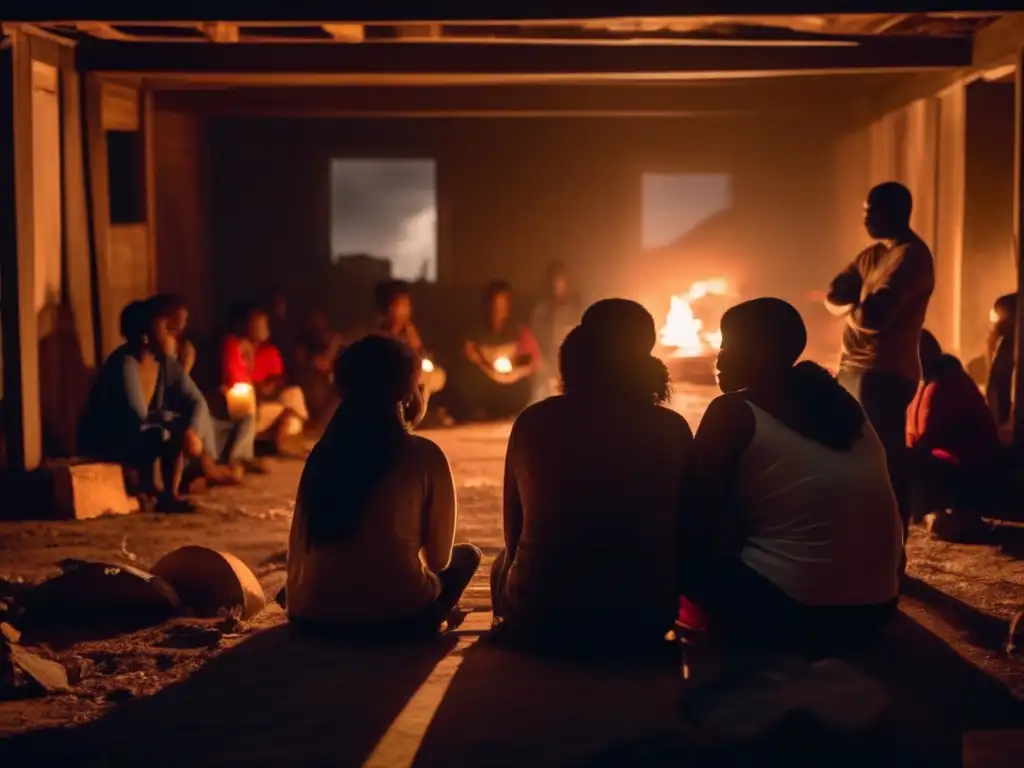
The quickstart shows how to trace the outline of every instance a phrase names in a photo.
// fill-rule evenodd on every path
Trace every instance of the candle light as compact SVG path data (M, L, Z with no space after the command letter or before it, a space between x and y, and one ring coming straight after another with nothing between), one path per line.
M434 364L430 359L424 358L421 364L422 371L425 373L430 373L434 371Z
M503 356L495 359L493 366L496 372L503 374L511 373L513 369L512 363L508 357Z
M256 411L256 402L254 389L251 384L244 382L237 382L226 393L227 408L230 417L236 420L255 415Z

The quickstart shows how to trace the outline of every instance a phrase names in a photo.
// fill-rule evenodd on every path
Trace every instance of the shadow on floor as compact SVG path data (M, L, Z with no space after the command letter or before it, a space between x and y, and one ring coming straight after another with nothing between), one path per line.
M448 638L420 647L349 648L322 639L296 636L285 626L264 631L217 657L186 680L148 698L120 705L99 721L79 727L39 731L0 744L0 765L29 765L180 766L189 765L317 765L360 766L438 662L452 650L456 639Z
M695 749L694 730L680 717L684 689L677 665L598 666L535 658L482 641L453 652L454 636L423 647L352 648L294 634L282 627L262 632L211 661L189 679L142 700L126 703L95 723L73 728L56 728L0 743L0 765L127 766L238 765L311 765L362 766L383 738L401 754L379 754L395 766L638 766L677 765ZM845 659L883 685L891 700L898 737L917 760L901 758L901 765L959 765L961 735L964 731L1018 727L1022 721L1021 703L929 632L902 615L881 643ZM824 751L813 764L838 765L835 754ZM400 724L387 733L401 712Z
M937 588L920 579L909 578L904 582L903 590L906 595L920 601L926 605L950 625L958 628L965 632L968 640L974 645L982 649L999 651L1005 648L1009 632L1009 622L980 610Z

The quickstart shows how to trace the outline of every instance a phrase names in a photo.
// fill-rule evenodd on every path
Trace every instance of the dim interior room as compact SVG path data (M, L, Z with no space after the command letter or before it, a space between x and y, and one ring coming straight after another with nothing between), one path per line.
M830 179L819 172L829 157L828 133L820 126L735 118L485 117L375 119L200 117L206 161L196 181L208 190L206 210L194 207L190 214L204 217L218 302L265 294L284 285L296 304L328 307L334 322L347 329L364 325L372 311L370 283L384 272L360 262L360 257L394 258L400 249L402 190L392 187L390 194L344 187L344 173L374 168L412 169L412 185L433 183L433 222L419 220L434 237L423 281L420 266L393 265L392 274L415 282L418 318L427 333L453 340L460 325L475 320L481 287L494 277L510 280L524 305L541 287L547 263L562 260L585 300L618 294L639 299L659 318L666 316L670 297L696 281L725 277L741 291L777 294L798 302L830 275L839 253L828 259L825 240ZM190 193L178 185L162 189L157 175L158 199ZM389 236L370 234L378 227L373 218L392 223ZM387 249L389 237L393 253L371 252L374 246Z

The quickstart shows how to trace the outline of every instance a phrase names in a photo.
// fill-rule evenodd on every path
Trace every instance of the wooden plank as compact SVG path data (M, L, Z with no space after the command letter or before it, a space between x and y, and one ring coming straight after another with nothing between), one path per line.
M660 75L691 72L848 72L852 69L911 71L920 69L965 67L971 65L971 40L958 38L881 38L848 45L821 47L791 47L765 46L729 47L666 45L623 46L467 45L444 43L366 43L354 46L285 44L274 45L272 57L264 45L244 43L228 46L151 44L88 40L79 45L80 66L93 71L156 73L160 72L241 74L264 73L290 74L307 73L418 74L442 75L489 74L551 74L566 75L622 73Z
M774 16L836 14L880 14L946 12L960 10L971 12L970 4L943 2L939 0L902 0L895 2L880 0L836 0L824 7L820 0L795 0L789 3L778 0L696 0L684 4L667 0L602 0L581 5L563 0L559 2L496 0L489 3L468 3L449 0L431 3L426 12L410 13L410 4L389 0L384 0L365 6L316 0L290 4L287 9L267 4L240 4L222 1L203 4L202 13L205 18L218 18L236 21L336 21L343 22L553 20L656 17L728 16ZM61 21L67 19L68 3L51 0L33 0L31 15L35 21ZM104 13L102 5L88 14L90 18L111 22L132 22L129 8L142 11L145 7L121 6L116 14ZM194 21L195 13L190 5L162 7L160 14L168 21ZM137 21L152 21L151 14Z
M810 81L805 78L787 82L759 81L758 86L723 84L711 87L671 85L641 87L614 85L510 85L499 89L475 86L425 88L393 87L282 88L274 89L256 88L236 89L229 92L202 90L162 92L157 97L163 106L213 115L275 117L358 116L362 113L448 114L461 113L477 116L492 114L589 114L598 115L669 114L683 115L755 113L797 117L846 109L852 97L888 79L881 77L868 79L846 78L837 83L823 78Z
M154 95L152 91L146 91L143 96L144 165L145 205L145 212L147 228L147 255L149 292L156 292L158 283L157 277L158 271L156 181L156 151Z
M137 88L116 83L104 82L102 86L101 122L104 130L129 131L138 131L140 124L140 96Z
M80 79L75 67L72 49L65 49L61 65L61 82L63 146L63 178L66 286L66 297L71 309L80 351L85 365L91 369L96 365L96 357L93 306L92 276L87 199L83 151L83 134Z
M1024 225L1024 47L1017 52L1017 61L1015 110L1013 212L1013 225L1015 257L1017 268L1017 298L1024 296L1024 250L1022 238ZM1019 449L1024 448L1024 375L1021 375L1021 366L1024 362L1024 311L1017 311L1016 323L1015 348L1014 354L1015 364L1012 411L1012 434L1014 446Z
M1004 16L978 33L973 48L973 65L978 68L988 68L1004 61L1013 61L1017 51L1024 43L1024 13L1011 13Z
M120 335L118 326L120 307L116 305L110 286L111 277L108 272L110 216L109 191L109 177L106 136L102 118L103 81L95 75L86 75L85 118L88 174L91 209L93 262L95 267L98 316L97 343L97 359L102 360L120 344Z
M4 184L10 184L12 195L8 198L13 207L14 247L0 250L0 269L4 278L0 282L4 353L4 393L7 467L28 471L38 466L42 457L37 315L35 305L35 263L33 189L32 63L29 37L16 29L11 36L11 97L13 140L8 146L13 153L13 163L7 166L10 172L4 174Z

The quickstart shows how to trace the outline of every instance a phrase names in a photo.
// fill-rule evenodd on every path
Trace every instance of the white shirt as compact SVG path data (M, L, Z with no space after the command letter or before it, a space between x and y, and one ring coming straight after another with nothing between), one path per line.
M756 421L755 435L741 458L736 494L749 532L741 557L746 564L801 603L814 606L845 606L879 604L894 599L899 593L898 572L902 549L902 528L896 501L889 479L884 449L869 424L849 452L837 451L802 436L756 406L749 404Z

